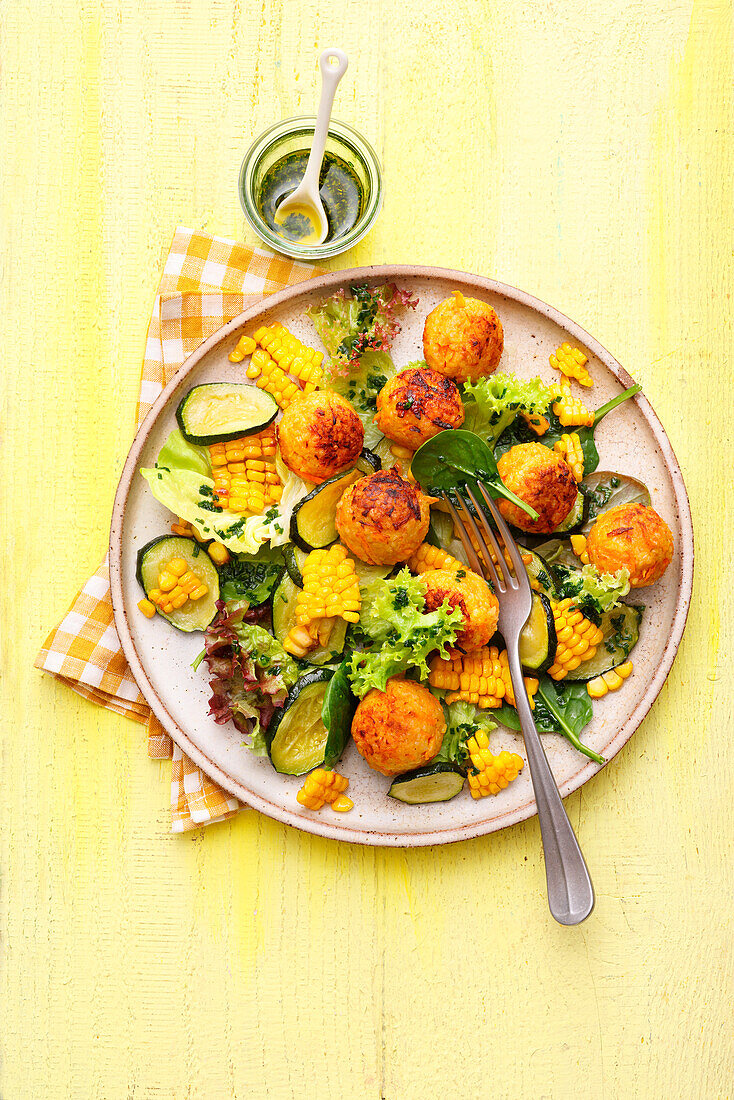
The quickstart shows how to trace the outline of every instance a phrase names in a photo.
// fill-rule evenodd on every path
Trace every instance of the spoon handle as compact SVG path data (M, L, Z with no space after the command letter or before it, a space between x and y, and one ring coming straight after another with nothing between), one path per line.
M348 66L347 54L339 48L327 48L320 53L319 64L322 76L322 88L315 126L313 142L303 179L298 188L310 189L318 193L318 183L326 142L333 103L337 87Z

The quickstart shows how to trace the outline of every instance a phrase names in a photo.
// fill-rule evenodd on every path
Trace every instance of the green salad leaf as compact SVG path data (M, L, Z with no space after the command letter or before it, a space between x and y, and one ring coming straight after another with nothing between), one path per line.
M436 651L447 658L447 646L452 645L463 622L461 608L453 607L446 601L435 611L426 614L424 592L420 580L404 568L393 578L381 579L375 578L363 587L360 620L354 635L369 647L353 653L348 667L353 693L360 699L372 688L384 691L388 678L415 668L423 680L429 676L427 657Z
M231 513L224 512L214 499L214 483L210 476L211 470L204 449L187 442L177 428L169 436L153 468L141 469L140 473L148 483L154 497L174 514L188 521L205 540L215 538L235 553L256 554L268 536L266 518L261 516L233 517Z
M534 519L538 519L538 513L506 487L499 476L494 455L488 445L472 432L461 429L451 429L440 432L421 446L416 452L411 462L411 472L423 489L431 495L436 495L469 485L473 488L477 480L482 482L494 498L502 497L514 503Z
M535 697L534 720L539 733L556 733L565 736L577 750L598 764L605 764L605 759L580 741L580 734L593 718L593 707L584 683L557 683L546 675L540 675L539 688ZM519 716L514 708L506 703L493 711L493 716L503 725L512 730L521 731Z
M468 758L467 742L480 728L488 733L496 728L497 724L486 710L482 710L474 705L463 701L456 701L450 704L442 703L446 720L446 730L441 747L433 761L453 763L466 770Z
M598 622L599 615L617 606L621 599L630 592L629 572L626 567L614 574L601 574L593 564L584 565L579 569L571 569L557 563L554 568L559 584L559 598L573 598L581 610L592 615L593 620Z
M493 447L502 434L514 422L520 411L533 415L544 415L555 398L555 390L545 385L539 377L528 380L521 380L512 375L501 373L495 373L474 383L468 382L463 386L463 397L465 412L464 428L477 434Z
M396 373L396 368L389 353L384 351L366 350L350 368L349 373L345 375L333 369L325 373L325 381L334 390L350 401L364 425L364 445L373 450L383 435L373 422L376 411L376 401L378 393Z
M351 297L342 289L307 312L331 358L332 373L346 373L367 350L387 352L401 326L396 314L406 307L414 308L418 301L392 283L370 288L365 284L351 286Z
M298 678L298 668L294 659L271 632L259 624L241 621L234 624L232 628L242 649L258 666L261 670L281 676L286 687L292 686Z

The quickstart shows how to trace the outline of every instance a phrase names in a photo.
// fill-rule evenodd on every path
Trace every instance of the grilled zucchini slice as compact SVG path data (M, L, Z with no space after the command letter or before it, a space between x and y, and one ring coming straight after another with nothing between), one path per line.
M206 629L216 614L216 603L219 598L219 582L217 569L203 546L193 539L165 535L152 540L138 551L136 576L146 595L158 586L158 576L164 565L174 558L182 558L209 588L207 594L197 601L188 600L182 608L173 610L170 614L158 613L183 633Z
M550 597L555 597L557 593L557 587L550 568L540 553L522 546L521 553L524 557L530 556L531 560L524 565L531 580L535 580L545 594Z
M357 459L355 465L359 469L365 474L371 474L382 469L382 462L380 456L374 451L368 448L363 448L360 455Z
M576 499L569 513L562 523L554 530L553 534L560 534L567 533L574 531L582 525L584 518L586 502L586 497L582 491L578 489Z
M276 713L268 733L270 738L269 755L274 768L283 774L300 775L319 766L324 760L329 734L322 717L324 701L333 670L314 669L299 679L289 692L283 709Z
M307 551L325 548L335 542L338 536L336 525L336 506L344 491L352 484L361 479L365 475L358 469L352 468L329 479L318 486L294 507L290 529L291 540L301 549Z
M465 778L464 773L454 764L447 762L437 762L400 775L394 779L388 791L389 796L410 805L425 804L447 801L455 797L463 789Z
M591 660L583 662L575 669L569 672L565 678L569 682L574 681L587 682L625 662L637 642L644 609L640 606L622 604L602 614L600 624L603 634L603 638Z
M271 610L274 636L283 644L292 628L296 625L296 605L300 588L295 585L290 575L286 571L273 592L271 600ZM339 618L334 625L328 645L324 647L319 647L309 652L303 660L318 666L333 662L340 657L344 649L348 623L343 619Z
M552 665L556 655L557 641L554 616L549 599L544 593L534 591L530 615L519 637L519 650L521 662L525 669L534 672L544 671Z
M303 588L303 579L302 572L303 564L307 556L307 552L291 544L287 544L284 548L283 556L287 572L295 585L299 588Z
M228 441L262 431L274 421L279 411L278 405L270 394L252 385L232 383L209 383L195 387L186 394L177 408L176 416L181 432L188 441L195 444L204 445Z

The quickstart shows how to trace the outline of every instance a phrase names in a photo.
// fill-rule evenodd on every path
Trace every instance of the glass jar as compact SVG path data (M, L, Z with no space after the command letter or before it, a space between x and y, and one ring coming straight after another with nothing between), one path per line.
M309 152L313 138L316 116L302 116L284 120L272 126L259 135L247 152L242 163L239 179L240 200L248 222L261 239L274 250L297 259L313 261L337 255L347 250L364 237L371 227L381 207L383 195L381 170L376 154L367 141L354 128L331 118L325 151L345 163L357 180L362 193L359 214L355 223L341 236L329 238L320 245L308 245L285 239L274 232L263 217L260 203L263 181L273 166L290 154Z

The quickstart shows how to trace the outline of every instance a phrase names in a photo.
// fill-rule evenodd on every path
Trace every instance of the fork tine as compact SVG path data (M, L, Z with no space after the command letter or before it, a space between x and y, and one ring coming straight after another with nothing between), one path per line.
M467 533L465 527L448 494L444 493L443 498L449 507L455 526L468 557L470 567L481 576L484 576L484 569Z
M456 497L459 501L471 527L485 563L484 575L489 574L496 590L502 593L507 590L504 576L501 570L497 569L486 543L485 539L464 499L459 491L455 490ZM476 508L476 501L474 501L470 489L465 488Z
M476 499L472 491L467 486L467 491L480 519L484 535L486 541L490 543L496 559L495 569L501 570L507 588L517 588L517 583L500 548L494 532L488 522L484 511Z
M498 530L501 535L509 553L517 578L524 577L525 570L521 555L516 543L509 530L496 504L483 484L478 482L478 487L490 511Z

